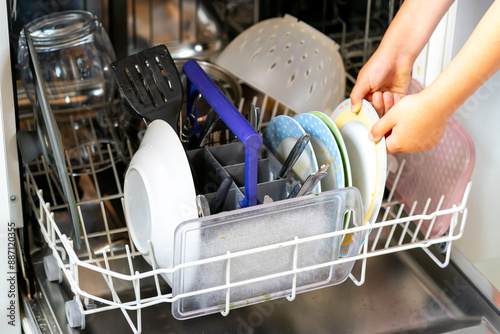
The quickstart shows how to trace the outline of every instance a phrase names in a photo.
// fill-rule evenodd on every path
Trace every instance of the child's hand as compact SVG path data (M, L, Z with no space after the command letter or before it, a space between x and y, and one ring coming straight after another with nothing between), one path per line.
M394 105L372 128L368 138L374 141L378 141L386 134L386 147L388 153L410 153L428 150L438 144L446 128L447 123L449 119L448 114L441 112L428 102L424 93L409 95L401 99L398 104Z
M410 83L411 75L411 62L403 59L395 59L394 55L390 54L386 54L387 52L379 49L370 59L361 70L358 76L357 81L350 95L353 108L352 112L357 112L361 109L362 99L368 100L373 106L379 115L381 117L392 108L393 105L406 95Z

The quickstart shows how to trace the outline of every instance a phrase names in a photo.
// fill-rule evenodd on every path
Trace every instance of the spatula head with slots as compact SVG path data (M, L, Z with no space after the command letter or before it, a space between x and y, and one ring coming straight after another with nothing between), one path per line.
M160 45L155 47L145 50L112 63L111 65L115 79L131 113L139 116L150 122L157 119L165 120L179 134L179 116L183 101L183 89L179 74L172 58L165 45Z

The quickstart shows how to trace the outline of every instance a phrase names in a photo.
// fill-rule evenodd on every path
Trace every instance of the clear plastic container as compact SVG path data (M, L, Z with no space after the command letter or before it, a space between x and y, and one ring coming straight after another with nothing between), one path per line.
M181 223L176 229L174 247L174 267L185 263L190 265L174 273L173 282L173 297L183 297L173 302L172 313L176 319L186 319L202 315L224 311L227 305L232 309L293 294L342 283L348 276L355 261L348 261L332 266L329 262L338 260L343 234L330 235L329 232L342 231L344 226L344 217L351 212L353 226L362 226L361 201L359 191L353 187L326 192L223 213ZM358 254L361 236L359 231L352 236L354 241L350 246L348 257ZM216 258L228 252L234 255L229 261ZM290 244L297 238L303 239L297 246ZM192 263L204 259L209 259L208 263ZM235 284L228 291L226 284ZM214 291L205 291L215 287ZM255 252L259 246L261 251ZM190 292L193 296L185 296Z

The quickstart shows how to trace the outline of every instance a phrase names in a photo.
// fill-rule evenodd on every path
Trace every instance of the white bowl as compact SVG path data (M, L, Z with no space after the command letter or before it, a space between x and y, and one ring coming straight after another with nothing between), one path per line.
M188 160L178 136L169 124L161 120L155 120L148 127L139 148L132 158L125 177L124 194L125 217L133 241L136 247L150 264L152 264L152 257L149 251L148 241L151 241L155 261L159 268L171 268L173 264L174 233L176 226L185 221L191 219L198 218L195 190ZM169 284L171 284L171 275L163 275Z

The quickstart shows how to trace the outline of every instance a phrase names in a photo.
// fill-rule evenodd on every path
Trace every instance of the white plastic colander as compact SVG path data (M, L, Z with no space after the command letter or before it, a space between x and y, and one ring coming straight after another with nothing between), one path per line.
M344 99L345 87L345 71L338 44L328 37L312 27L290 15L286 15L281 18L274 18L263 21L249 28L235 38L222 52L215 62L255 88L263 92L297 113L302 113L315 110L330 113Z

